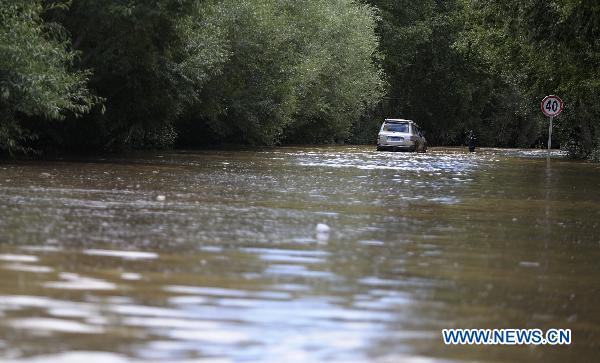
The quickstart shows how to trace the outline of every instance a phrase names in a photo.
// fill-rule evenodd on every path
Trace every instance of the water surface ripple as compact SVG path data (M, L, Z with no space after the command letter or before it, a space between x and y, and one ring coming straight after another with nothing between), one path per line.
M340 147L290 147L259 151L216 151L159 153L102 159L0 162L0 359L9 362L143 362L316 362L589 361L596 359L600 337L600 166L566 160L557 152L549 163L543 151L486 149L472 155L461 149L433 149L425 154L375 152L371 147ZM574 344L569 347L443 346L440 331L445 328L571 328ZM330 238L318 239L314 231L319 222L331 226Z

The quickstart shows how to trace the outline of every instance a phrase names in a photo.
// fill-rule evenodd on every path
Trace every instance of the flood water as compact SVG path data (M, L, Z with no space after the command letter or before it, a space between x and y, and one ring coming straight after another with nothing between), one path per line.
M432 149L426 154L375 152L372 147L313 147L249 151L172 152L76 161L0 161L0 360L10 362L214 362L299 362L596 361L600 347L600 165L566 160L556 153L548 163L543 151L484 149L472 155L461 149ZM444 346L441 334L443 328L567 328L573 331L571 346ZM328 237L314 234L318 222L332 228Z

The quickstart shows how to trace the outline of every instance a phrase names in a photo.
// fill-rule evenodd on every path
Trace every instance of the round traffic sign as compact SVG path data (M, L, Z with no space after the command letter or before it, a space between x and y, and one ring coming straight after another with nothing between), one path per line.
M541 103L541 109L544 114L549 117L555 117L559 115L563 111L564 105L562 100L558 96L550 95L544 98Z

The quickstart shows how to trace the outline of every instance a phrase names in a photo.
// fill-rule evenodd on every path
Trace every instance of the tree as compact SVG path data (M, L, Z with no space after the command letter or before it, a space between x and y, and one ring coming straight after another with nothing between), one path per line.
M285 135L287 142L341 142L351 137L351 133L361 134L361 116L374 108L381 99L385 92L384 74L381 65L382 57L379 51L379 39L375 33L376 21L375 9L366 5L344 0L335 1L312 1L302 5L294 16L302 23L296 25L305 33L297 36L303 41L299 43L300 62L296 64L293 84L298 100L298 110L294 113L292 122Z
M49 120L62 120L68 115L79 116L89 111L94 104L98 104L100 100L91 94L87 86L89 71L77 70L72 67L78 54L71 50L64 30L59 24L43 21L42 16L47 9L43 7L41 1L27 0L1 0L0 7L0 79L0 149L12 152L29 150L27 143L37 136L34 129ZM26 128L25 123L31 125Z
M43 11L39 3L31 0L23 5L11 0L15 5L2 13L42 30L22 34L25 43L35 41L36 36L50 44L48 54L54 54L57 47L64 53L54 64L41 57L39 62L64 71L63 79L47 81L43 86L68 92L68 96L56 96L62 103L41 100L35 105L48 105L45 111L30 114L67 118L59 124L36 123L28 118L26 126L37 135L36 147L80 150L164 147L172 146L179 134L190 146L225 142L258 145L271 145L282 142L329 142L346 140L365 110L374 105L382 95L383 84L373 8L351 0L243 0L109 0L102 2L87 0L53 0L51 9ZM2 137L19 138L25 128L4 120ZM24 111L17 100L6 98L3 102L6 115ZM5 72L18 73L18 65L6 63ZM103 99L105 112L90 107ZM7 35L15 24L3 22L3 29ZM28 65L30 55L14 56ZM14 39L7 36L4 42L8 48ZM24 9L31 9L37 15L30 17ZM75 118L86 113L83 121ZM32 66L31 72L38 70L38 66Z
M174 1L168 0L112 0L101 2L90 0L74 0L68 12L55 15L73 35L73 46L83 53L79 67L94 69L90 84L97 94L106 98L106 113L89 115L85 127L73 122L63 131L72 147L119 149L125 147L167 147L173 144L177 136L172 125L187 106L195 100L202 86L219 68L220 61L227 55L218 40L220 30L202 26L191 19L196 14L199 2L191 0Z
M377 31L381 39L381 51L386 56L383 63L390 85L388 95L380 107L381 118L393 116L414 119L425 129L429 143L441 145L455 145L463 143L466 131L475 130L482 145L519 146L532 146L540 136L541 129L537 119L531 117L531 110L527 109L524 94L507 79L497 74L480 52L474 50L471 42L465 35L470 27L469 21L471 15L466 4L460 0L393 1L387 0L372 0L368 1L380 9L380 20Z
M573 156L584 157L589 155L600 146L600 106L598 102L600 90L600 8L595 0L568 0L544 1L539 0L513 1L496 0L484 2L473 0L464 0L468 17L468 27L464 37L475 51L508 82L514 85L523 95L531 109L535 110L539 120L538 104L545 95L558 93L566 102L565 112L557 120L557 128L563 145ZM600 151L595 152L600 156Z
M414 119L428 132L428 140L435 144L455 143L459 141L461 130L472 122L474 108L480 107L477 93L486 87L485 83L476 88L471 85L472 69L462 54L452 47L461 26L460 10L455 0L443 1L429 0L416 2L406 1L375 0L370 2L380 9L381 20L378 27L382 51L385 55L384 66L390 85L388 96L383 106L384 116L400 117Z
M270 145L283 141L328 142L347 138L353 123L357 121L364 108L376 102L382 93L382 72L374 62L377 58L377 39L374 33L374 16L371 8L348 0L325 1L321 0L288 1L276 0L254 0L242 1L224 0L206 4L201 12L206 21L225 31L229 56L220 74L210 80L202 90L197 102L180 125L181 129L194 131L181 133L191 136L187 143L199 143L200 139L224 142Z

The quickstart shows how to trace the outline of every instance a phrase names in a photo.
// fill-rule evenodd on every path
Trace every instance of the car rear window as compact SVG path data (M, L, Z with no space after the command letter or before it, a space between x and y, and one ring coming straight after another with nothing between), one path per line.
M409 127L408 123L385 123L383 129L384 131L397 132L408 133L409 131Z

